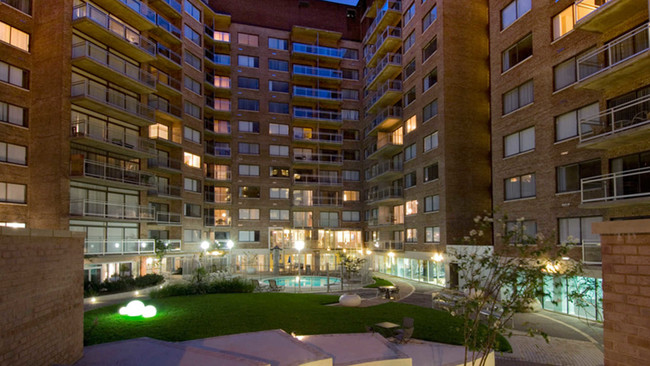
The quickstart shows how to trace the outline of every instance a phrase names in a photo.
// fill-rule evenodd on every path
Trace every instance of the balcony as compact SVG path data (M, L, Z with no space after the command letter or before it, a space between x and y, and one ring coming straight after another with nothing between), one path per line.
M140 31L146 31L155 27L155 19L157 14L140 1L136 0L94 0L93 2L115 16L123 20Z
M218 94L220 96L224 96L229 98L231 93L231 82L229 77L218 75L216 76L212 74L206 73L205 76L204 84L206 88L211 89L214 94Z
M137 66L113 54L109 54L107 50L103 49L87 41L83 41L72 46L72 65L96 75L100 75L114 83L125 88L140 94L146 94L151 93L155 90L156 84L155 76L141 69Z
M207 216L204 220L205 226L210 227L227 227L231 226L231 217L227 216L217 217L213 217Z
M341 145L343 138L342 134L326 133L312 132L314 133L298 133L294 132L293 137L293 141L300 142L321 144L336 145Z
M180 29L161 16L156 14L155 24L158 26L151 30L151 33L157 35L160 39L169 44L177 45L181 44L181 40L182 34Z
M154 113L152 109L134 99L112 89L108 89L104 85L88 80L77 81L71 84L71 95L73 103L123 121L128 121L132 124L141 127L148 126L154 123Z
M384 161L374 165L367 170L366 171L365 176L367 181L375 180L380 178L385 179L393 179L402 175L403 169L403 163L395 163L392 161Z
M341 92L335 90L331 90L298 86L294 86L293 91L293 98L297 100L313 101L323 103L337 105L341 103L342 97Z
M182 161L166 157L156 157L154 158L149 158L147 166L149 170L166 173L171 173L180 174L182 167L183 163Z
M402 71L401 62L402 64L402 58L401 54L391 53L387 53L378 63L376 67L368 70L365 77L366 89L372 90L379 84L380 84L387 80L395 79Z
M320 196L317 196L313 197L312 205L310 206L319 207L326 207L339 208L343 207L343 200L339 198L335 197Z
M231 127L229 121L219 121L216 123L211 119L206 118L204 121L204 129L206 133L227 137L231 137Z
M343 122L341 114L339 112L319 110L317 109L313 110L308 108L294 107L293 119L300 120L306 122L317 122L320 124L339 125Z
M589 117L581 120L579 132L580 136L580 147L599 149L611 149L629 144L647 142L650 138L650 96L645 96L606 110L595 116Z
M376 43L369 48L365 55L366 63L367 67L374 67L377 61L388 52L394 52L401 46L402 38L401 28L395 27L387 27L377 39Z
M338 154L298 154L294 153L293 162L298 165L343 165L343 157Z
M229 119L232 113L231 99L227 98L222 98L210 96L205 96L205 105L207 108L203 110L211 115L213 115L218 119L222 118L225 119Z
M181 128L174 129L162 124L157 124L149 127L149 138L155 140L157 144L167 146L173 148L182 148L182 143ZM169 131L171 128L171 137Z
M342 71L334 69L308 66L293 64L293 71L292 75L294 79L298 80L309 81L313 81L317 80L319 81L330 82L334 84L340 84L343 78Z
M382 136L380 135L377 140L377 143L368 149L366 159L374 159L384 157L388 157L393 155L400 151L403 147L403 137L400 135L396 136L391 133L387 133Z
M366 242L366 247L371 248L375 251L404 251L404 243L400 241L386 240L378 240L373 242Z
M387 215L387 216L376 218L372 218L366 221L367 226L370 227L383 227L390 226L403 225L404 224L403 219L391 215Z
M343 50L336 48L315 45L311 45L300 43L293 43L292 56L298 57L309 60L314 60L323 59L337 62L341 60L343 56Z
M402 82L398 80L389 80L379 87L366 101L365 105L367 106L365 111L366 115L374 114L377 110L394 104L402 98Z
M587 178L581 179L581 202L591 208L607 207L639 204L648 205L648 197L650 197L650 167L641 168L613 173Z
M83 155L75 155L71 156L70 173L71 179L91 184L97 184L120 188L146 190L155 186L155 176L147 172L136 170L127 169L123 167L85 159L83 159Z
M211 191L207 190L204 193L204 202L211 204L222 205L228 205L232 203L232 201L230 193L227 194L217 193L216 194L214 190Z
M158 11L166 15L171 18L182 18L182 6L180 1L176 0L149 0L149 4L152 6L155 6Z
M164 73L160 72L157 75L157 91L161 94L167 97L175 97L182 96L181 85L180 81Z
M295 184L316 185L334 186L341 185L342 181L340 177L336 176L319 175L309 174L294 174L293 181Z
M78 29L106 45L115 49L127 56L132 58L139 62L149 62L155 59L156 51L155 45L150 41L142 37L124 24L109 16L109 15L93 5L87 3L73 7L73 26Z
M604 33L629 19L630 15L648 11L647 2L632 0L577 0L575 3L576 20L575 29L580 29L588 31ZM603 5L595 5L601 3Z
M165 212L156 212L155 223L156 225L165 226L181 226L181 215L177 213Z
M161 183L155 185L154 189L148 191L148 196L153 197L165 198L170 199L181 199L181 194L183 189L181 186L177 186L165 184L159 184Z
M588 241L582 240L582 263L586 265L602 265L602 258L601 243L597 241Z
M636 85L640 79L640 75L644 75L650 66L650 49L649 38L650 24L646 24L628 32L580 58L577 63L578 81L575 88L581 88L603 90L610 90L619 86Z
M155 66L163 69L176 70L182 70L182 59L180 55L162 44L158 43L156 46L157 52L157 58L150 63Z
M157 98L154 96L150 96L148 103L149 107L155 110L155 115L157 120L161 120L166 121L170 123L182 122L183 118L182 112L180 108L176 106L171 104L166 100L161 98Z
M206 49L204 53L204 58L207 62L207 65L211 67L216 70L224 72L229 72L231 65L231 59L229 54L223 54L215 53L207 49Z
M391 0L387 0L380 9L377 10L377 14L374 21L371 24L367 30L363 40L363 44L371 44L376 43L377 33L383 31L388 26L394 26L401 20L402 16L401 1Z
M230 35L231 34L227 33L228 37L224 37L222 32L213 30L213 29L206 25L204 27L204 39L207 41L206 44L210 44L217 49L223 50L225 51L230 50L230 46L231 44L230 39Z
M229 182L232 180L232 176L230 171L218 171L215 169L211 169L207 168L209 169L204 169L205 177L207 179L220 182Z
M219 159L231 159L232 156L230 147L226 147L214 146L206 145L205 153L210 157L216 158Z
M366 126L365 132L366 136L375 135L379 131L390 131L397 125L401 122L402 118L402 109L399 107L388 107L381 112L377 114L367 128Z
M369 204L381 203L385 204L394 203L400 203L403 199L403 190L400 186L395 188L391 187L380 190L372 191L368 191L366 197L366 203Z
M123 203L115 203L82 199L84 200L70 200L70 216L79 216L87 218L94 218L114 220L145 221L153 221L155 217L154 208L146 206L122 204Z
M74 142L78 144L131 157L142 158L150 157L155 155L155 142L149 139L141 137L134 133L127 133L123 127L104 123L89 122L86 120L75 120L71 122L71 137Z
M85 250L84 255L104 255L149 254L155 254L155 239L112 239L108 240L100 239L85 239Z

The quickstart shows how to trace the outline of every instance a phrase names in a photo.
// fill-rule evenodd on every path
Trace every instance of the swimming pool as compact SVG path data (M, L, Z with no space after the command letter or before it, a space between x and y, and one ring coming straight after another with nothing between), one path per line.
M300 276L300 287L327 287L327 276ZM268 285L269 279L275 279L278 286L293 287L297 287L296 276L284 276L282 277L277 277L264 279L263 282ZM340 283L340 279L335 277L329 277L329 284L336 284Z

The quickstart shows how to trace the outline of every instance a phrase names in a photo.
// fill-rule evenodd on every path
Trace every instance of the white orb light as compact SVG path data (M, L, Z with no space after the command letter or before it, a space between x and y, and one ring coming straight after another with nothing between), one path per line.
M226 244L226 246L229 250L233 248L234 246L234 242L232 240L228 240Z
M304 241L300 240L299 240L294 243L294 248L300 251L303 249L304 249L305 245Z
M206 241L202 241L200 245L203 250L207 250L208 249L210 244L208 244L210 243Z
M155 316L157 312L156 308L152 305L146 305L144 309L142 315L145 318L150 318Z

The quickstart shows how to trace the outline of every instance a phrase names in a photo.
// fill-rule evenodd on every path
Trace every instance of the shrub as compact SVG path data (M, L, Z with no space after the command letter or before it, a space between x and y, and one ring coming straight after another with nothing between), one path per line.
M164 280L163 276L156 274L147 274L147 275L135 278L128 276L119 277L117 280L112 280L106 279L104 282L100 283L85 281L84 286L84 297L94 296L101 294L109 294L130 291L141 288L154 286L163 282Z
M207 282L198 282L171 284L160 289L152 290L149 294L151 298L159 298L175 296L197 295L202 294L225 293L253 293L254 287L251 282L241 278L234 278L232 279L218 279Z
M143 276L135 278L135 287L140 288L149 287L157 285L163 282L165 278L161 275L157 274L148 274Z

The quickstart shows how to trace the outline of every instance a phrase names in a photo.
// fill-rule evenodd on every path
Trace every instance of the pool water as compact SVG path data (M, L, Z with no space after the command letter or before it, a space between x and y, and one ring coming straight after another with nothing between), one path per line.
M300 287L327 287L327 277L323 276L300 276ZM268 285L269 279L275 279L278 286L293 287L297 287L296 276L285 276L283 277L279 277L264 279L263 282ZM340 283L340 279L335 277L329 277L329 284L336 284Z

